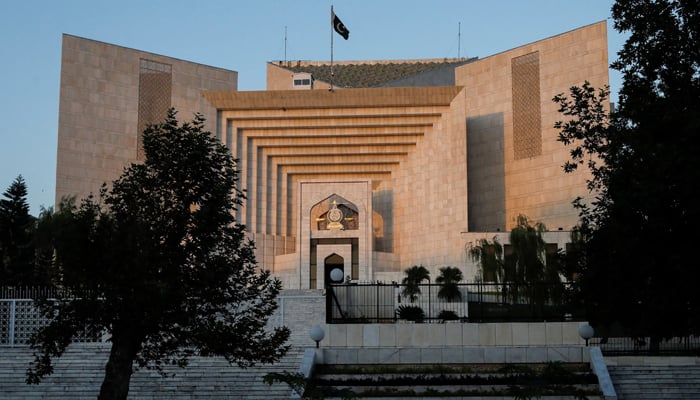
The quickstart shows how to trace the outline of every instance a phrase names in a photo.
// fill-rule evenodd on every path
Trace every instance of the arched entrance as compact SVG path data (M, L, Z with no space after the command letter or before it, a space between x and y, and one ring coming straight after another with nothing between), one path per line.
M339 282L334 282L331 278L331 271L337 268L343 271L343 276L345 276L344 267L344 258L339 255L334 253L324 259L324 280L327 284L334 283L341 283Z
M372 263L372 180L347 180L333 181L309 180L299 180L299 205L297 246L299 252L298 265L299 288L322 289L326 287L332 270L337 268L343 272L344 280L367 281L373 276Z

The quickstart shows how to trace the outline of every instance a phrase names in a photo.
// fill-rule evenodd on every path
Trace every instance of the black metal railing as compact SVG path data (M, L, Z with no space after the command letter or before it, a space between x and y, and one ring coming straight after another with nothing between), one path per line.
M387 284L383 283L357 284L335 284L327 287L326 296L327 303L326 316L328 323L386 323L397 322L405 319L420 322L444 322L448 320L458 320L464 322L524 322L584 320L583 307L572 301L572 286L565 283L518 284L510 283L473 283L457 285L459 293L458 298L448 301L438 295L443 285L426 283L418 286L419 292L412 298L406 295L405 285L395 283ZM416 318L417 313L422 315Z
M594 337L589 341L589 345L600 347L603 354L610 356L633 355L664 355L668 356L675 355L689 355L700 356L700 336L691 336L679 337L668 339L654 340L650 337L646 336L644 337Z

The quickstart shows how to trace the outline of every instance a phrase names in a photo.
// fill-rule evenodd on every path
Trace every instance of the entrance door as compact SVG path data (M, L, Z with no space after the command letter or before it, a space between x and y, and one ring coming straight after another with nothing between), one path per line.
M342 278L340 282L335 282L331 280L331 271L337 268L343 271L343 276L345 276L344 269L344 261L343 257L339 256L340 255L334 253L326 258L324 261L324 281L326 284L335 283L342 283Z

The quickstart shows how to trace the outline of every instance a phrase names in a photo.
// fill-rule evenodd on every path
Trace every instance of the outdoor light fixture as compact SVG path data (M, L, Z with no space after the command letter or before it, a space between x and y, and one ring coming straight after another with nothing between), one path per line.
M343 279L343 271L339 268L334 268L330 273L330 277L333 282L341 282Z
M578 331L581 338L585 339L586 346L588 346L589 339L593 338L594 333L594 329L587 323L580 325L579 330L580 331Z
M319 342L324 338L325 334L324 330L319 326L316 326L311 329L310 334L311 339L315 341L316 343L316 348L319 348Z

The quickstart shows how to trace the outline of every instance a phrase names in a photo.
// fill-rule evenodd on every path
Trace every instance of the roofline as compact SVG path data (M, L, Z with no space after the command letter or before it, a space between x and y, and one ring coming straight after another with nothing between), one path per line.
M594 26L603 23L606 28L606 37L607 35L607 20L601 20L596 22L575 28L565 32L560 33L524 44L511 48L495 53L479 59L478 61L480 61L506 53L528 46L541 42L556 38L557 37L569 34L573 32Z
M170 56L152 52L137 49L107 42L84 37L65 33L63 33L61 37L69 37L92 42L123 49L146 55L154 56L192 64L205 66L209 68L217 69L238 74L238 71L210 65L192 61Z
M370 64L374 65L379 64L405 64L428 63L435 63L456 64L462 62L468 62L479 58L477 57L463 57L459 58L437 58L415 59L401 59L379 60L346 60L340 61L334 60L333 65L349 65ZM273 61L268 61L267 63L278 67L287 69L294 68L298 65L301 67L306 66L318 66L329 65L330 61L295 60L287 60L286 62L282 60L277 60Z

